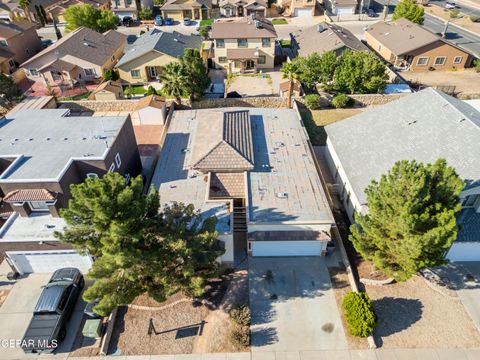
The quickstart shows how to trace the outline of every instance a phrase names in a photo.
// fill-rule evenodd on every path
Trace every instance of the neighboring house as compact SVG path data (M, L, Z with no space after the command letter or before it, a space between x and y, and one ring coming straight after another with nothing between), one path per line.
M174 61L178 61L178 57L183 55L185 49L189 48L200 49L202 41L201 37L197 35L184 35L177 32L164 32L157 29L153 29L141 35L135 42L126 46L124 55L116 65L121 79L124 83L135 84L142 84L151 81L156 81L164 66Z
M64 36L53 45L48 47L32 58L21 65L25 69L26 75L31 81L54 85L65 85L72 86L79 83L93 81L102 77L105 70L113 68L117 61L123 54L126 43L127 36L112 30L102 34L87 28L79 28Z
M305 17L305 16L309 17L314 16L315 8L317 4L317 0L288 0L286 1L285 1L288 5L289 12L290 16L301 17Z
M193 204L202 218L216 216L217 220L216 229L226 251L221 260L227 263L237 263L245 258L247 252L254 256L319 256L324 254L334 220L316 167L311 147L301 120L294 109L275 109L250 108L230 110L215 109L175 111L170 122L164 145L151 183L158 189L161 205L170 204L174 201Z
M18 2L17 0L1 0L0 3L0 20L15 21L16 18L25 16L24 10L19 7Z
M166 105L165 98L155 95L149 95L151 96L146 96L137 102L136 110L138 117L139 125L165 125L165 122L167 115Z
M459 69L464 68L470 65L472 58L470 54L453 44L447 41L423 27L406 19L402 18L394 22L387 23L382 21L369 26L365 33L365 37L367 44L383 58L398 68L413 71L444 70Z
M316 52L320 54L330 51L334 51L339 56L347 49L358 51L369 51L368 47L364 44L348 30L335 24L323 22L317 25L303 29L298 30L297 32L290 34L292 51L295 56L300 56L304 57Z
M255 0L224 0L219 2L220 13L222 16L229 17L237 17L248 16L254 14L258 18L266 17L267 6L267 2L262 0L255 1Z
M44 8L47 14L49 22L65 23L64 13L69 7L74 6L87 4L92 6L97 9L102 10L106 10L110 9L110 0L57 0L46 6ZM36 20L39 21L38 14L34 14Z
M217 68L224 68L230 73L256 72L261 69L271 69L274 67L275 45L277 34L271 21L267 19L256 19L252 16L248 17L229 21L215 22L212 26L211 37L214 41L214 66Z
M359 9L362 9L361 13L365 11L370 7L370 0L324 0L323 5L327 15L342 18L349 18L349 15L360 13ZM353 21L355 19L350 16Z
M118 100L124 98L124 94L122 84L118 81L108 80L99 85L88 97L89 100Z
M19 110L0 121L1 132L0 151L0 196L2 203L10 207L10 213L0 230L0 251L6 252L12 265L20 273L54 271L55 267L70 266L88 268L92 262L67 246L54 239L53 232L62 230L65 224L64 220L59 217L59 210L67 206L71 196L70 185L82 183L86 178L95 178L103 175L110 171L118 172L125 176L126 180L141 173L142 166L132 124L129 116L99 117L69 116L69 109Z
M211 18L216 16L218 10L217 1L207 0L167 0L165 4L161 7L161 11L163 18L170 18L176 21L183 21L184 18L188 18L196 20L202 20ZM214 10L214 4L216 8Z
M127 16L134 18L132 19L137 19L137 14L139 10L144 8L153 9L153 0L111 0L110 9L121 19Z
M25 20L13 22L2 20L0 20L0 72L7 74L10 74L16 71L20 64L29 59L43 49L41 41L36 32L36 24L29 22Z
M480 151L480 113L464 102L432 88L428 88L421 91L325 127L327 135L326 158L335 183L350 220L354 222L354 212L365 214L368 210L367 197L364 191L373 179L378 181L382 174L386 174L397 160L414 160L425 163L433 163L439 158L445 158L448 164L453 167L466 184L461 196L462 210L458 218L460 229L457 239L446 256L453 261L480 261L480 157L476 156Z

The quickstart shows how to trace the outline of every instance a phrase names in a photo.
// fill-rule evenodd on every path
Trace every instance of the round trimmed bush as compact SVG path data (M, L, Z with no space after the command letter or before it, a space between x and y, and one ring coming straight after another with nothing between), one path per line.
M312 110L318 109L320 106L320 99L321 99L320 95L316 94L309 94L304 97L304 102L307 107L308 108Z
M373 308L372 302L367 293L363 292L350 292L344 297L342 305L349 331L352 336L365 337L369 336L374 330L377 324L377 317Z
M350 103L352 99L348 96L345 94L339 94L335 96L334 96L331 103L336 108L343 108L347 107Z

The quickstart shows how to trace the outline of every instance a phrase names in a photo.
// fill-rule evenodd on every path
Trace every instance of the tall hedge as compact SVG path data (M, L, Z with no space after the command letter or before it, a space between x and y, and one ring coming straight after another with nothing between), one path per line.
M373 332L377 324L377 317L373 308L372 302L367 293L363 292L350 292L344 297L342 305L349 330L351 336L366 337Z

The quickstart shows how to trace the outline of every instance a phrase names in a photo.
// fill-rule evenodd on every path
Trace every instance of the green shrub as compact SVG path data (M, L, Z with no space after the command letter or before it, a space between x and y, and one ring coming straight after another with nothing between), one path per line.
M460 15L460 11L457 9L451 9L450 12L450 18L454 19L458 17Z
M352 103L352 99L348 96L345 94L337 94L332 100L332 105L336 108L344 108L348 106Z
M342 305L349 331L352 336L366 337L373 332L377 324L377 317L374 311L372 303L366 292L350 292L344 297Z
M119 73L112 69L107 69L109 70L105 70L104 75L104 79L108 81L108 80L112 80L115 81L119 79Z
M476 15L470 15L469 18L471 22L480 22L480 16Z
M249 306L245 304L243 304L230 311L230 318L236 325L243 326L249 326L251 318Z
M249 345L250 343L250 330L248 326L234 326L230 333L230 340L232 344L235 348L240 349Z
M304 99L305 106L310 109L313 110L320 108L320 95L316 94L309 94L305 96Z
M153 12L151 9L147 8L144 8L138 11L138 18L141 20L153 20Z
M156 90L153 86L149 86L146 92L146 94L147 96L152 95L157 95L157 91Z
M475 69L477 73L480 73L480 60L478 59L474 61L473 64Z

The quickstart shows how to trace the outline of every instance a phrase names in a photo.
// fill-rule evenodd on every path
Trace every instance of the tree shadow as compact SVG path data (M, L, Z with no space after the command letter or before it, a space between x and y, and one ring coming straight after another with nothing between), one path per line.
M278 341L278 337L275 328L267 327L268 328L264 328L256 329L251 331L251 345L255 347L268 345L277 343Z
M387 297L373 301L373 306L378 317L378 325L374 332L375 340L380 347L383 342L380 338L389 336L407 329L420 320L423 312L423 305L418 299L408 299L400 298Z

